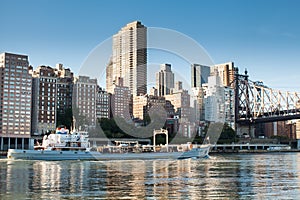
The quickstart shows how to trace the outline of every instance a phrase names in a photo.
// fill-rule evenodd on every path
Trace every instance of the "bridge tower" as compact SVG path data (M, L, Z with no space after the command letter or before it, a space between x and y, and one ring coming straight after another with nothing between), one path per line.
M247 69L245 70L245 74L239 74L239 72L238 68L235 68L235 79L234 83L235 93L235 128L237 135L242 136L242 135L246 136L255 137L255 127L253 122L252 124L252 115L250 105L250 97L249 92L251 92L251 88L248 79L249 77ZM242 118L243 120L240 119Z

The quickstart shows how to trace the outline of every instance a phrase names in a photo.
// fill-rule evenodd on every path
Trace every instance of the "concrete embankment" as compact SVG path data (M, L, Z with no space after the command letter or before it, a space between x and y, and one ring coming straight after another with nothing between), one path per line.
M219 144L212 146L211 151L211 153L256 153L275 152L299 152L300 150L298 149L290 149L292 148L288 145L282 144L252 144L246 143L248 144Z

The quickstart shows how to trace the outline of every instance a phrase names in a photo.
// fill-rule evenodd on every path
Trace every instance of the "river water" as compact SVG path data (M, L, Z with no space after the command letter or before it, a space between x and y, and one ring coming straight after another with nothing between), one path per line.
M128 161L24 161L11 161L4 159L0 159L0 199L298 199L300 195L300 153L267 153L263 154L239 154L213 155L208 159L164 160L140 161L136 160Z

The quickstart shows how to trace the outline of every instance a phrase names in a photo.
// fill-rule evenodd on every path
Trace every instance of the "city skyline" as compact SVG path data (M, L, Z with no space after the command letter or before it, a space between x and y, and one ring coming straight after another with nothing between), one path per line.
M111 3L107 1L83 3L77 1L73 2L71 6L65 2L32 2L11 1L2 3L3 11L0 15L5 22L6 31L0 33L1 52L9 52L25 54L30 56L30 63L35 67L42 65L48 65L53 66L57 63L61 63L73 69L75 73L79 71L81 64L94 47L117 32L120 28L129 22L137 20L141 21L148 27L159 27L171 29L184 33L202 45L212 58L215 64L233 61L238 68L242 71L247 68L253 80L260 80L270 87L284 90L299 91L297 54L300 50L299 39L299 27L295 26L299 17L296 9L300 3L296 1L274 1L271 6L265 2L255 1L247 2L229 1L225 2L219 1L206 2L202 1L192 1L188 3L179 2L170 4L170 2L142 2L138 4L134 1L125 3L120 1ZM171 60L163 60L150 54L148 58L148 63L171 63L174 69L188 67L188 65L181 66L181 63L175 63ZM7 13L13 7L16 13L22 13L26 9L26 15L22 15L22 21L19 21L21 14L11 15ZM163 11L170 7L171 11L167 16ZM136 12L123 12L130 7ZM116 15L109 12L113 9L120 14ZM151 8L156 10L154 17ZM54 11L57 15L49 15ZM282 71L282 67L290 69ZM14 26L15 22L18 21L18 26ZM116 3L121 6L115 8ZM183 15L176 15L179 11Z

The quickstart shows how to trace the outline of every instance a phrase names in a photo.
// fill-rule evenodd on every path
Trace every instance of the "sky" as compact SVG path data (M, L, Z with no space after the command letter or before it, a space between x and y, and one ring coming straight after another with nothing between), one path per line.
M251 81L261 80L268 86L275 89L294 91L300 91L300 1L294 0L191 0L184 1L168 0L98 0L89 0L85 1L73 0L0 0L0 18L2 26L0 30L0 52L8 52L25 54L29 56L30 64L34 66L45 65L53 66L57 63L63 63L65 67L70 67L75 73L79 73L80 69L87 58L95 48L116 33L129 22L138 20L148 27L158 27L176 31L186 35L203 47L215 64L233 61L240 71L248 70ZM148 63L169 62L174 68L178 68L188 73L181 76L190 76L190 67L188 63L178 61L167 56L158 56L159 53L148 52Z

